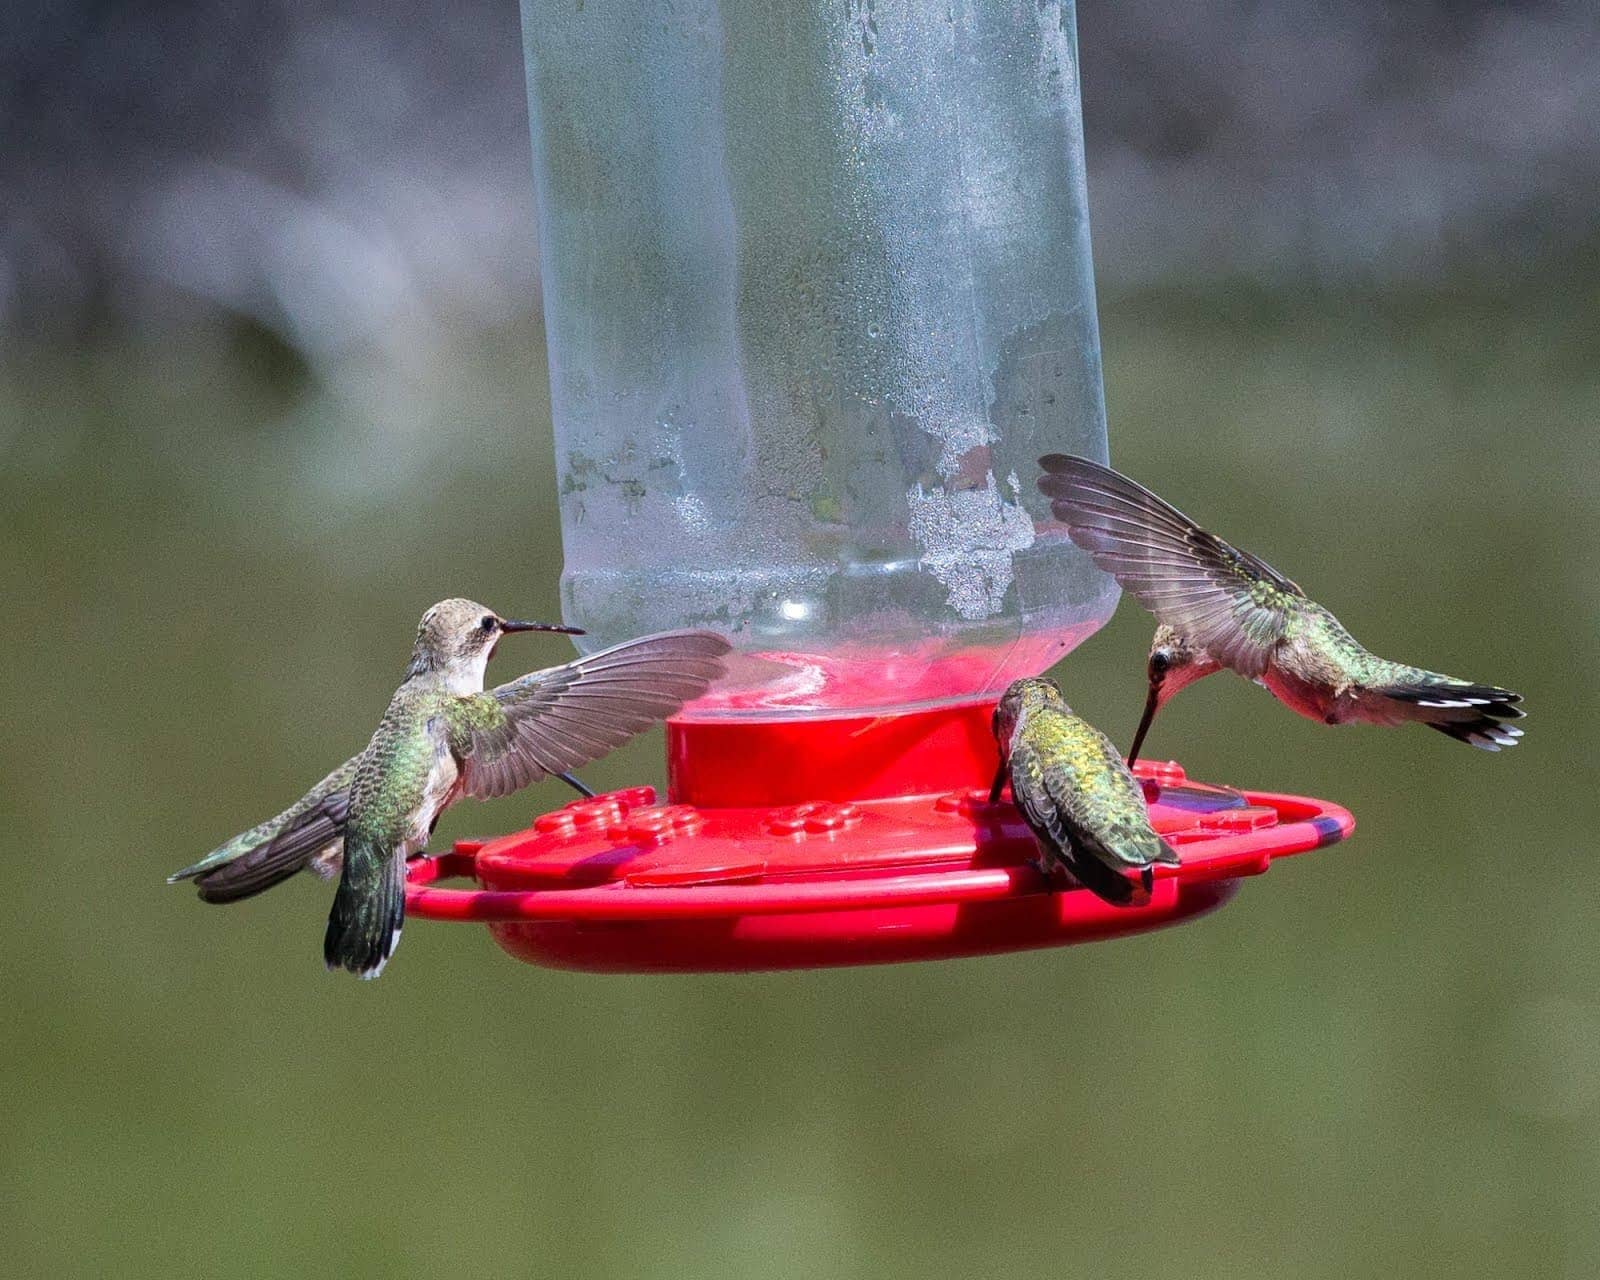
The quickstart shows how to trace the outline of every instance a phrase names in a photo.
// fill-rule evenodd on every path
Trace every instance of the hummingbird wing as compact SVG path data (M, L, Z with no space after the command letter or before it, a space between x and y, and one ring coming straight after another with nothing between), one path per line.
M450 714L451 745L461 763L463 789L468 794L482 799L509 794L546 776L568 772L603 755L700 695L725 672L722 658L732 645L714 632L688 630L661 633L630 641L558 667L531 673L491 691L458 700Z
M199 899L212 904L232 903L255 895L309 867L325 880L338 873L343 855L345 822L348 812L348 794L340 791L321 810L269 842L225 866L196 879Z
M1252 679L1264 672L1271 650L1283 636L1291 613L1306 599L1299 586L1262 560L1206 531L1158 496L1121 474L1081 457L1053 454L1038 460L1046 473L1037 480L1040 491L1050 498L1053 515L1066 526L1070 537L1154 615L1223 664Z
M202 900L219 903L235 901L259 892L294 874L318 853L342 840L349 799L348 789L360 757L356 756L338 766L285 811L226 842L202 859L168 877L169 884L194 878Z
M1151 827L1143 793L1110 741L1078 716L1041 711L1042 719L1027 732L1016 733L1009 756L1013 795L1024 820L1047 851L1066 866L1083 885L1107 901L1123 905L1134 900L1134 887L1124 873L1139 870L1147 893L1153 879L1151 868L1157 863L1176 865L1179 858Z

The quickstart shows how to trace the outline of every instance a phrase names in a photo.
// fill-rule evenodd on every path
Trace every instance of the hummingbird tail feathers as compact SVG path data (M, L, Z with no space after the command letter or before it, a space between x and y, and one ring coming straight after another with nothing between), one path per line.
M1180 861L1170 846L1150 829L1127 824L1109 829L1104 839L1097 839L1084 832L1077 833L1072 840L1077 856L1071 861L1070 870L1082 883L1100 896L1119 905L1146 902L1153 888L1154 868L1157 864L1175 866ZM1139 873L1138 891L1129 876L1130 871Z
M1124 874L1094 856L1072 856L1061 861L1079 883L1103 900L1118 906L1140 905L1148 896L1153 884L1153 873L1148 867L1141 870L1141 882L1138 886Z
M1503 747L1515 746L1523 735L1523 730L1487 716L1472 721L1446 723L1428 722L1429 727L1467 744L1486 751L1497 752Z
M324 961L330 970L343 968L367 980L378 976L396 949L403 926L405 905L405 859L400 852L389 853L366 842L347 841L343 870L328 921L324 945Z
M1442 678L1384 687L1380 692L1401 710L1401 718L1416 720L1446 735L1485 751L1498 751L1503 747L1514 746L1523 735L1523 730L1506 722L1524 717L1519 694L1498 687L1465 683Z

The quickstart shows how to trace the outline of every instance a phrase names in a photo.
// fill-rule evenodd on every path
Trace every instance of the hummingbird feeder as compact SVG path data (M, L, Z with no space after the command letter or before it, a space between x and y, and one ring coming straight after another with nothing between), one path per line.
M1035 842L1010 802L987 799L998 756L989 716L1009 682L1049 668L1109 618L1118 590L1053 522L1033 480L1041 453L1107 454L1087 215L1074 15L1067 3L855 5L694 0L665 10L647 0L588 6L523 0L563 550L563 613L595 649L657 629L709 626L736 643L728 679L669 724L667 804L646 786L573 802L516 833L413 863L407 905L412 917L486 923L502 949L532 963L606 971L698 971L785 968L960 956L1100 939L1173 924L1216 907L1275 857L1324 846L1350 833L1351 815L1322 801L1194 783L1177 764L1138 765L1154 825L1180 855L1141 906L1116 907L1071 884L1048 885L1032 867Z

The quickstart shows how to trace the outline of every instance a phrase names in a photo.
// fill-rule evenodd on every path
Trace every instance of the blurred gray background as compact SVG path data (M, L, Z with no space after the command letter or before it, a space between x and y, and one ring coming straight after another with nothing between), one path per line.
M73 333L98 320L147 329L226 312L251 317L315 359L455 316L488 325L528 311L537 287L517 13L510 2L215 0L139 6L84 0L13 0L0 20L0 322L11 333ZM1600 164L1600 44L1590 3L1189 3L1134 0L1079 8L1098 271L1110 286L1242 276L1269 283L1433 278L1453 268L1506 269L1536 254L1590 242Z
M12 1275L542 1274L684 1276L1594 1276L1600 1265L1600 998L1594 835L1600 355L1600 20L1591 4L1083 3L1078 13L1112 453L1123 467L1298 578L1376 649L1522 689L1531 711L1525 746L1493 758L1424 733L1320 730L1236 682L1207 682L1170 708L1150 742L1201 777L1335 798L1359 817L1349 845L1281 864L1214 919L1135 940L987 960L818 974L605 979L517 968L474 929L419 925L375 987L325 976L317 953L327 892L308 882L229 913L201 907L162 876L280 805L364 739L399 673L417 614L437 596L464 592L532 617L554 614L559 565L518 24L513 4L291 0L150 5L12 0L0 14L0 698L0 811L12 908L0 945L11 993L0 1058L0 1232ZM1138 712L1148 620L1130 605L1057 671L1076 705L1124 743ZM508 830L564 796L548 789L450 814L439 836ZM593 782L660 781L658 734L595 768ZM559 660L557 644L527 640L496 669Z

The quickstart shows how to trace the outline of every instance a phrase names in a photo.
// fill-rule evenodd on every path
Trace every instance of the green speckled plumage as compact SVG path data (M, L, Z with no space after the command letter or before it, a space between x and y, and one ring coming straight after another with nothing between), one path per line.
M995 729L1001 751L1003 772L1009 777L1015 803L1049 859L1067 867L1087 887L1111 902L1128 903L1136 894L1125 872L1138 871L1147 893L1155 864L1176 865L1177 857L1151 826L1143 792L1109 739L1067 706L1054 683L1041 678L1017 681L1007 691L996 710Z
M426 799L429 779L436 767L451 702L462 700L433 683L407 682L396 692L360 760L351 785L351 813L347 830L369 839L392 844L401 842L413 831L417 814Z

